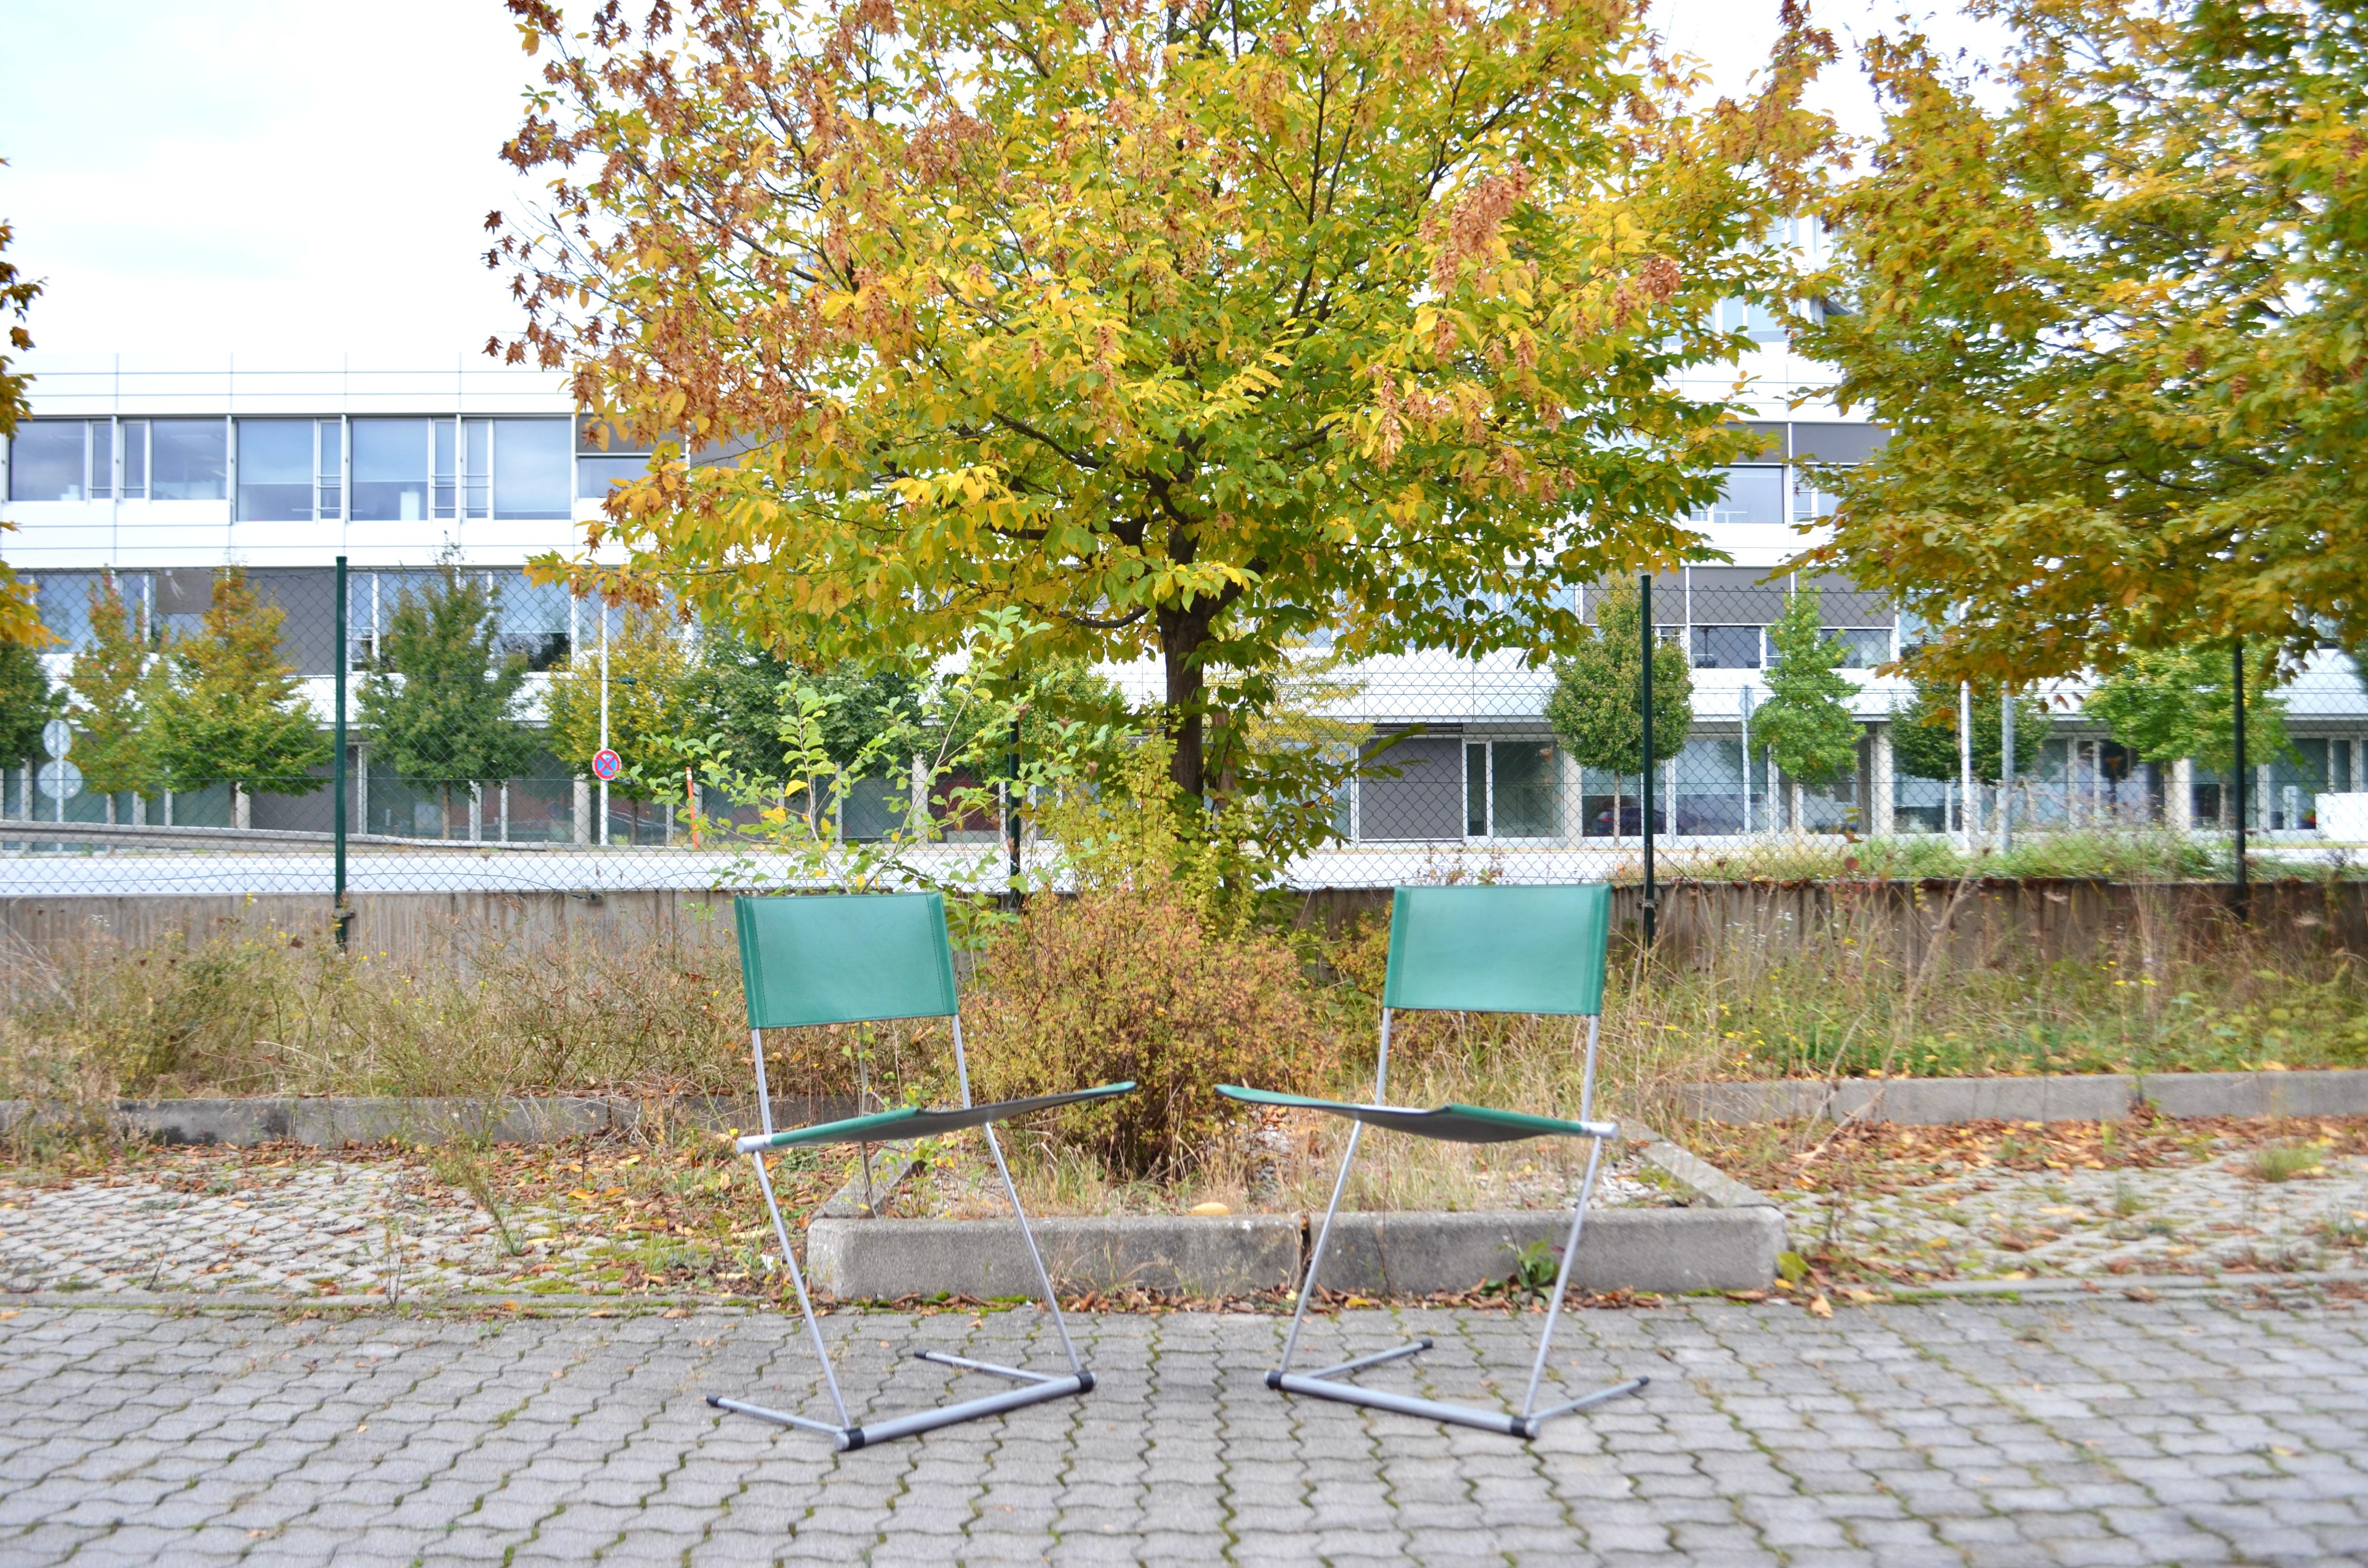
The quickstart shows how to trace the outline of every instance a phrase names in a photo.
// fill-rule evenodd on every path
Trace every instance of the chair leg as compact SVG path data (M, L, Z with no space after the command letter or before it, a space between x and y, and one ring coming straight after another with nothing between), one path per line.
M831 1437L837 1450L846 1451L1091 1390L1094 1379L1080 1365L1063 1324L1060 1335L1073 1369L1068 1375L1044 1374L928 1351L916 1352L916 1358L1014 1381L1024 1386L976 1399L915 1412L866 1425L853 1424L837 1382L761 1153L752 1153L759 1184L838 1423L835 1425L748 1402L714 1395L707 1396L710 1406ZM1046 1274L1023 1214L1019 1217L1041 1278ZM1006 1170L1005 1179L1019 1214L1016 1194ZM1056 1301L1053 1303L1055 1322L1061 1324Z
M1292 1373L1290 1367L1363 1126L1355 1124L1300 1293L1280 1367L1266 1376L1267 1386L1277 1391L1414 1415L1531 1439L1549 1419L1646 1387L1649 1379L1640 1377L1540 1411L1535 1408L1536 1394L1560 1312L1600 1158L1601 1140L1592 1140L1588 1163L1521 1413L1514 1415L1359 1387L1341 1379L1357 1370L1416 1356L1433 1346L1429 1337L1306 1373Z
M1090 1375L1087 1373L1070 1337L1049 1273L1024 1210L992 1125L982 1128L1029 1254L1044 1293L1044 1299L1073 1375L1082 1380L1084 1388L1091 1388Z
M1602 1140L1592 1139L1586 1170L1575 1203L1573 1218L1524 1398L1522 1415L1523 1436L1532 1437L1545 1420L1646 1386L1650 1379L1643 1377L1600 1390L1540 1413L1536 1408L1537 1394L1569 1283L1602 1153Z

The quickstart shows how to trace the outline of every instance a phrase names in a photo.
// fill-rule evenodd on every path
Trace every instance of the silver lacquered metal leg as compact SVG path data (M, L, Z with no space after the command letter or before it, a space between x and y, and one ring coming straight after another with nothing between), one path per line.
M1293 1373L1290 1369L1315 1292L1322 1260L1358 1148L1364 1123L1354 1123L1327 1209L1315 1243L1279 1366L1264 1381L1276 1391L1389 1411L1533 1439L1548 1420L1645 1388L1650 1379L1640 1377L1539 1410L1536 1402L1601 1159L1602 1138L1591 1138L1588 1157L1520 1413L1480 1409L1361 1387L1341 1380L1357 1371L1414 1357L1433 1346L1428 1338L1360 1357L1308 1373ZM1590 1117L1598 1040L1598 1019L1589 1017L1580 1120ZM1389 1018L1383 1012L1383 1053L1376 1075L1375 1103L1382 1103Z
M736 1399L709 1396L710 1406L830 1437L838 1450L846 1451L1054 1399L1084 1394L1094 1388L1094 1378L1085 1368L1067 1330L1048 1273L992 1127L983 1129L1040 1283L1069 1367L1067 1374L1039 1373L934 1351L916 1351L916 1358L968 1371L1009 1380L1022 1386L967 1401L862 1425L853 1423L837 1381L761 1152L752 1153L759 1184L838 1422L835 1425ZM967 1108L970 1097L958 1020L954 1020L954 1037L962 1102ZM760 1096L764 1093L761 1037L752 1031ZM764 1119L767 1132L771 1131L768 1102Z

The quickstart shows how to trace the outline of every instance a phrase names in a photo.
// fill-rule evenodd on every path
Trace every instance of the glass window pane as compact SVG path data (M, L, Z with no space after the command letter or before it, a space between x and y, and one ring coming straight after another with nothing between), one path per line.
M78 501L85 498L85 421L33 420L20 424L10 444L9 498L13 501Z
M600 500L605 498L612 486L636 480L646 472L649 460L645 455L602 455L598 456L579 456L576 461L578 495L584 499Z
M1755 669L1760 667L1761 648L1759 626L1694 626L1692 657L1695 667L1717 669Z
M1890 659L1891 631L1887 629L1847 628L1823 628L1823 635L1842 644L1845 652L1840 668L1860 669L1871 668Z
M466 515L472 517L484 517L491 515L492 457L493 433L491 420L477 419L466 422L467 437L464 467L466 493L464 505Z
M1782 494L1782 467L1774 465L1734 465L1725 470L1723 498L1705 513L1697 513L1692 520L1724 524L1776 524L1785 522Z
M227 494L226 426L221 419L158 419L152 423L151 492L154 498L178 500L223 500Z
M91 633L90 612L92 593L104 593L104 574L96 573L42 573L33 577L37 612L42 625L61 639L63 650L76 650L86 644Z
M1493 829L1497 838L1547 838L1558 833L1556 746L1550 740L1497 741L1493 746Z
M120 427L123 447L122 460L122 494L125 499L143 498L147 492L148 424L144 420L123 422Z
M563 420L496 420L493 504L495 516L526 519L563 519L570 516L570 423Z
M1485 837L1488 832L1487 792L1487 747L1481 744L1472 744L1465 747L1466 831L1467 836Z
M457 473L457 421L440 420L435 423L433 443L434 514L438 519L456 517Z
M358 521L416 521L427 518L430 421L421 419L362 419L351 425L351 517Z
M343 464L343 422L335 418L317 421L318 487L318 505L320 516L325 518L337 517L342 508Z
M310 520L313 517L314 422L307 419L240 419L237 423L238 461L238 516L241 520L279 521Z
M112 494L113 474L113 426L108 421L91 421L89 425L89 494L93 499L108 499Z

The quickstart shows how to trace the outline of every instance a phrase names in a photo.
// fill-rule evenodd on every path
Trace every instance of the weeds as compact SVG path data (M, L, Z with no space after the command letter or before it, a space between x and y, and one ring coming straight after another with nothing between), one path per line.
M2282 1183L2319 1169L2323 1163L2323 1149L2316 1144L2284 1144L2258 1149L2249 1163L2250 1174L2266 1183Z

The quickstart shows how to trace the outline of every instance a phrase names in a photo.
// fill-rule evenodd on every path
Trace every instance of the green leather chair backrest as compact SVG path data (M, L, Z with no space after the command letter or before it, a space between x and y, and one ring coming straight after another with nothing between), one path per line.
M958 1006L943 901L938 892L924 893L740 897L734 903L750 1028L758 1029L895 1018L953 1016Z
M1383 1003L1392 1009L1477 1011L1559 1015L1601 1014L1611 906L1609 886L1585 885L1401 887L1395 892Z

